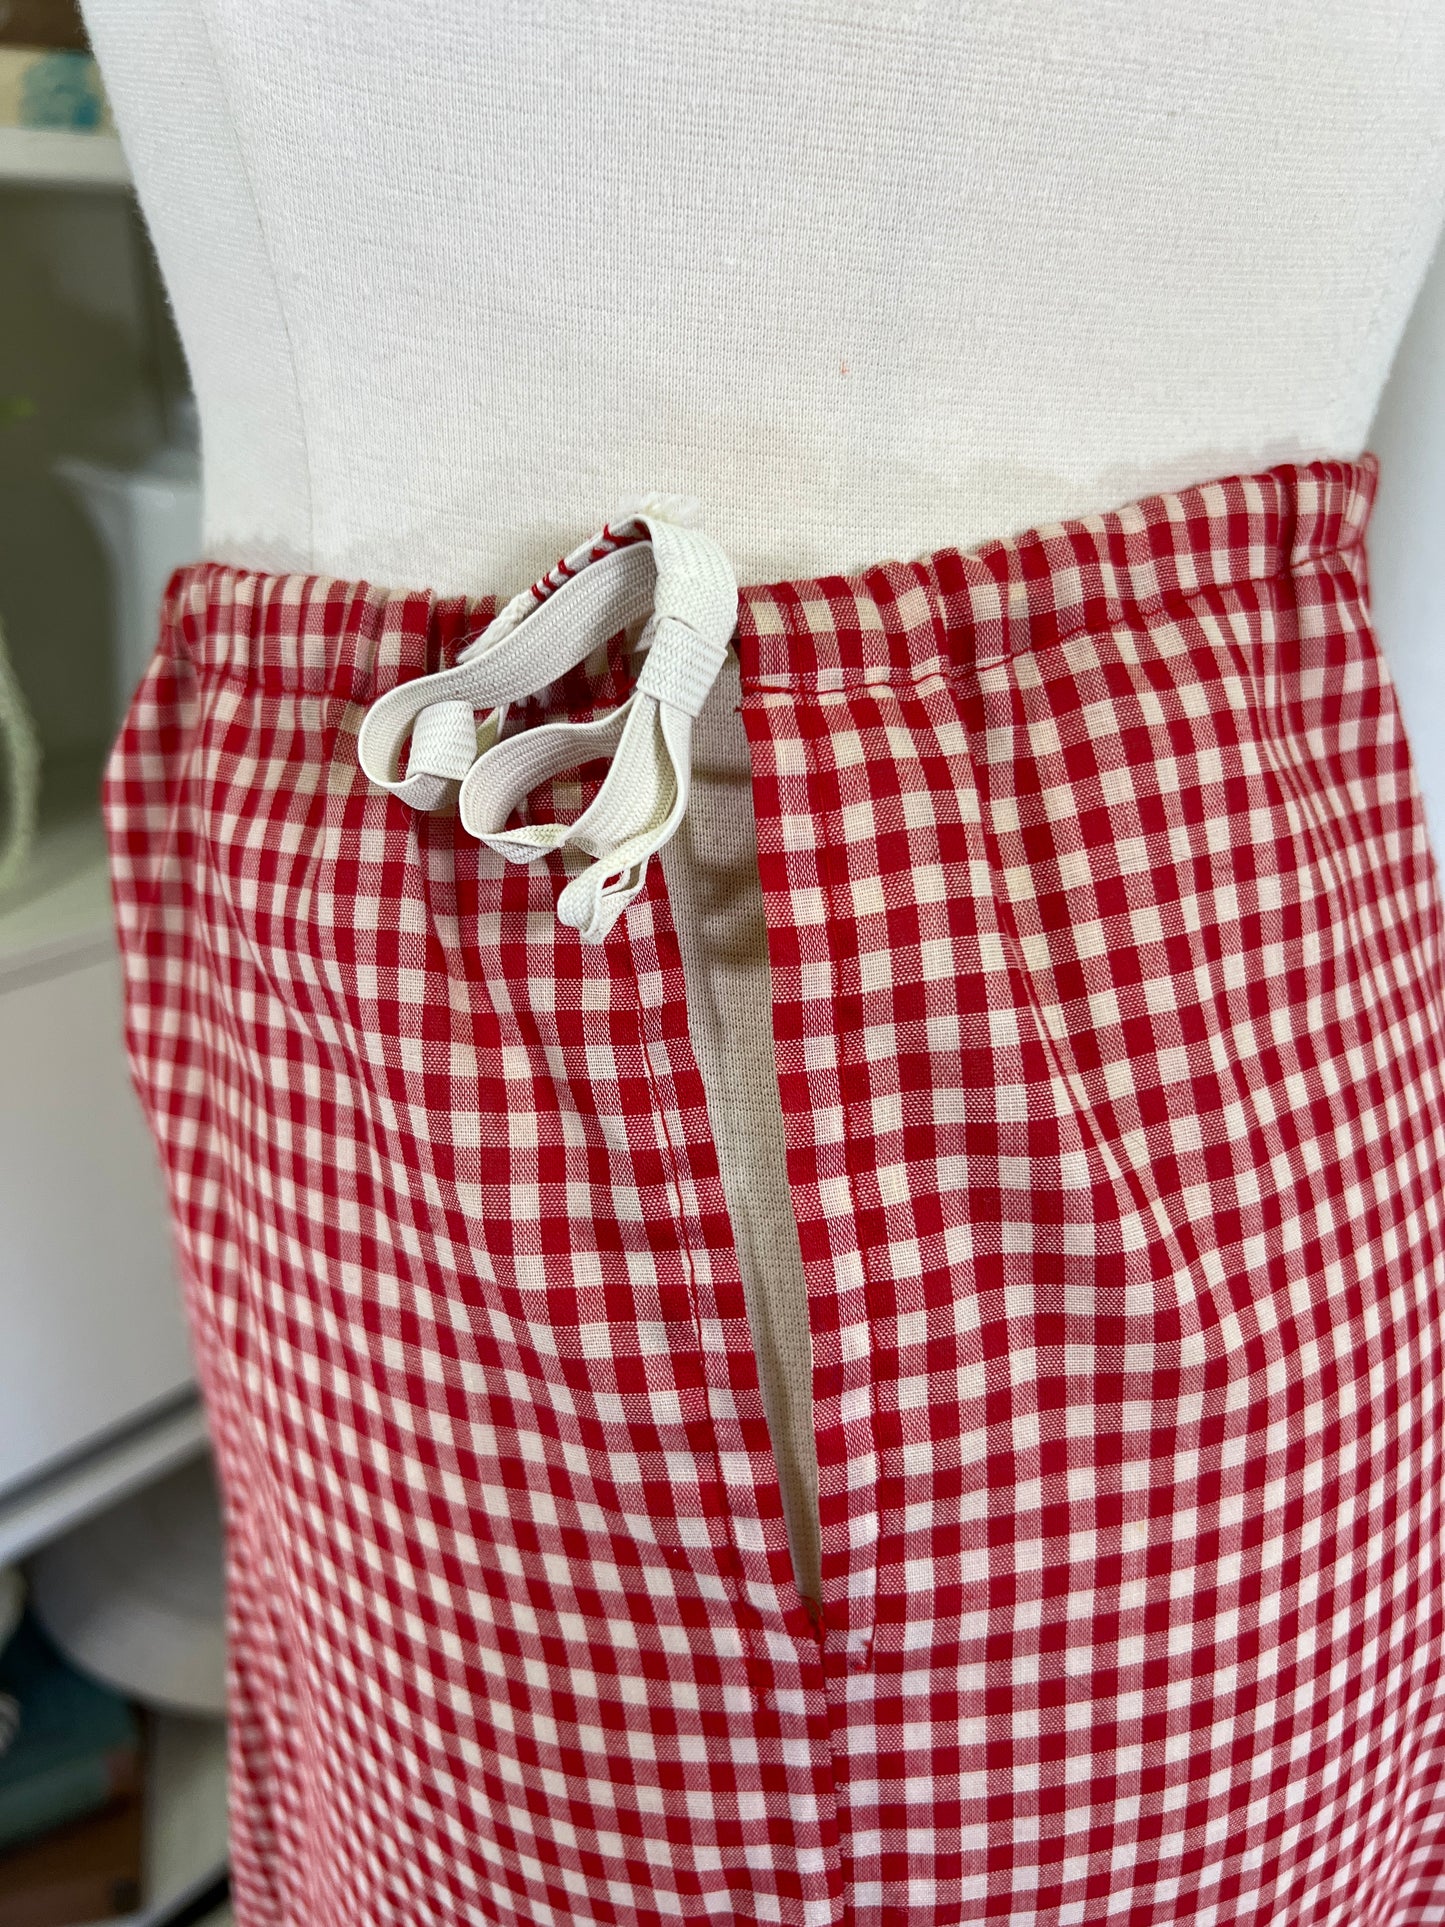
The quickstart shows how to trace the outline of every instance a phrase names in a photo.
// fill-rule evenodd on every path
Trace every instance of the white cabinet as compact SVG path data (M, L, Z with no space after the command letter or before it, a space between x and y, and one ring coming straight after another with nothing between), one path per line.
M185 378L116 141L107 135L0 128L0 252L13 270L0 275L0 623L42 745L41 834L29 864L0 902L0 1543L18 1543L84 1512L198 1441L200 1426L171 1238L155 1156L125 1068L119 979L97 798L100 763L115 726L114 629L119 597L112 564L60 474L71 457L131 467L164 437Z
M183 1393L193 1377L158 1166L126 1073L121 1042L119 965L112 957L6 989L0 977L0 1436L0 1493Z

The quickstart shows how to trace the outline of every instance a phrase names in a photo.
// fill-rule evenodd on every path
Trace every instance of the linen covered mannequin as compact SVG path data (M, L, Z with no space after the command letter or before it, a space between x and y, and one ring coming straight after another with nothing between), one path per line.
M187 350L204 432L207 555L251 567L510 596L640 488L692 493L744 582L851 568L998 535L1276 461L1358 453L1438 230L1445 184L1445 20L1434 0L1106 8L1035 0L979 11L946 4L585 4L364 6L357 0L87 0L86 13ZM807 1323L771 1061L767 964L752 849L747 764L731 664L698 728L693 808L664 860L688 968L691 1017L742 1259L800 1584L817 1565Z

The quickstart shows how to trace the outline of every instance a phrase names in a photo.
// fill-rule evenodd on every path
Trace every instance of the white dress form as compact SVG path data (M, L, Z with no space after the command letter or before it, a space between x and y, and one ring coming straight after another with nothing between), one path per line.
M642 488L694 494L744 582L843 570L978 540L1272 462L1360 452L1445 206L1445 13L1434 0L1067 6L1044 0L973 9L944 0L497 0L466 10L427 0L377 7L357 0L84 0L184 343L201 411L208 555L243 565L510 596ZM732 668L701 719L690 819L664 857L801 1584L816 1591L816 1502L806 1305L783 1164L747 771Z

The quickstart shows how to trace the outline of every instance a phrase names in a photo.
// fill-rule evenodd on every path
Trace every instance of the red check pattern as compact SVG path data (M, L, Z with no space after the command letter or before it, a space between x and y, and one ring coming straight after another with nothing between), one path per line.
M775 1048L813 1337L823 1559L820 1608L799 1599L662 870L604 945L586 947L553 916L569 858L523 871L365 785L354 740L367 701L454 656L492 606L200 564L173 578L158 653L112 759L106 792L135 1074L165 1162L230 1523L234 1855L241 1927L520 1927L762 1921L805 1927L1203 1922L1398 1927L1445 1920L1445 1570L1442 1565L1445 1001L1439 896L1397 707L1366 616L1363 540L1375 476L1370 460L1240 477L984 547L839 578L744 589L738 633L773 975ZM626 686L627 640L618 636L515 719L587 714ZM574 811L597 769L538 794L534 815Z

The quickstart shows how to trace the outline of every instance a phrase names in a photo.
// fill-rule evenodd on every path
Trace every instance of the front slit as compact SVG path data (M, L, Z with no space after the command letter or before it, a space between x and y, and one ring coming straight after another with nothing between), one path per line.
M731 653L694 730L692 786L687 816L661 858L686 985L689 1031L706 1098L742 1282L798 1591L806 1601L820 1599L818 1475L812 1392L812 1350L804 1276L785 1158L784 1125L774 1063L770 964L757 862L749 751L739 710L739 671Z

